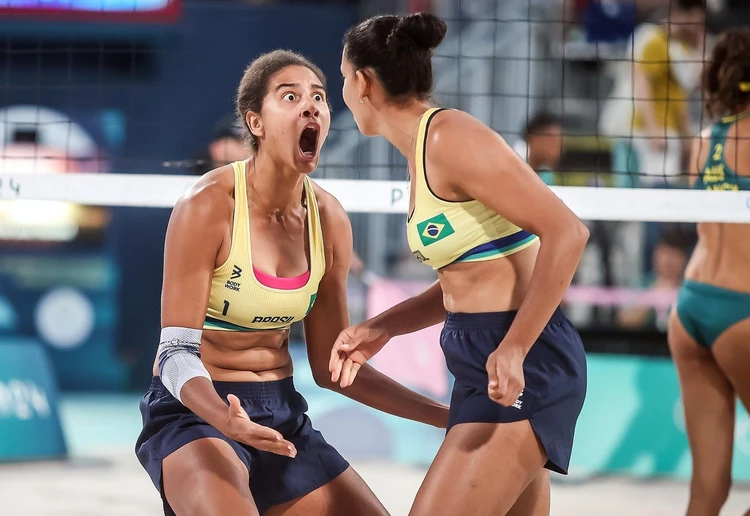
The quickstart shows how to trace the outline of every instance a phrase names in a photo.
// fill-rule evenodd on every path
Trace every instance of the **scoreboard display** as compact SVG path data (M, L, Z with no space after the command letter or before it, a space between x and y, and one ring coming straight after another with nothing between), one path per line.
M16 16L20 18L36 20L44 19L50 21L93 21L123 23L171 23L176 22L181 11L182 0L0 0L0 17Z

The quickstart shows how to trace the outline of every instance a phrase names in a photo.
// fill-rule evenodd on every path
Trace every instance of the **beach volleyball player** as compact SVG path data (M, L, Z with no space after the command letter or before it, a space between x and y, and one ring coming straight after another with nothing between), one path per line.
M346 299L346 282L353 245L349 219L339 203L307 177L317 166L320 150L330 127L330 115L324 77L319 68L301 56L284 50L260 56L246 70L238 89L237 110L248 131L253 157L206 173L176 204L167 229L162 300L162 327L152 384L140 403L144 425L136 446L137 456L161 494L167 515L287 515L332 514L344 516L388 514L365 483L312 425L306 413L307 403L294 387L289 342L289 324L303 319L308 358L317 383L325 387L342 390L330 380L328 365L332 343L349 322ZM410 391L370 368L361 370L357 389L346 389L344 394L377 409L439 427L447 426L447 407Z

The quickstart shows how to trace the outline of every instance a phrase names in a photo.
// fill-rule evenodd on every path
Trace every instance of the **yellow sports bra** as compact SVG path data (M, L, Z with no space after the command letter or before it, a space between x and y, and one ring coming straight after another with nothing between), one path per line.
M421 261L436 270L456 262L470 262L490 260L511 255L528 247L538 240L537 236L516 226L477 200L463 201L447 201L436 196L430 189L425 171L426 141L430 121L441 108L431 108L421 116L418 127L415 160L415 175L412 185L414 189L414 207L407 219L407 238L412 253Z
M246 331L257 331L287 329L292 322L302 320L314 305L319 283L325 272L325 259L323 239L318 208L311 181L305 175L304 182L310 252L310 269L304 274L295 278L281 278L269 275L253 267L250 238L249 212L244 161L232 163L235 180L234 195L235 199L231 248L227 260L213 272L208 308L203 326L203 330Z

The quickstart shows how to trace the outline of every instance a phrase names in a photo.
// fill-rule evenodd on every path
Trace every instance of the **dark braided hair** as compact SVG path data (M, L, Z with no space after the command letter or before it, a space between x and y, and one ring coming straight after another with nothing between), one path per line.
M714 117L735 113L750 102L750 28L744 27L729 30L721 34L717 41L711 57L704 70L703 77L703 85L706 109L710 117Z

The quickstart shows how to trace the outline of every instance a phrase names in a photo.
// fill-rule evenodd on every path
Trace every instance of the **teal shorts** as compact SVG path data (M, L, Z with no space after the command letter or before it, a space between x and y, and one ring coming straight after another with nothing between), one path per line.
M730 327L746 318L750 318L750 294L736 291L690 280L686 280L680 289L676 305L678 317L688 334L700 345L710 349L720 334Z

